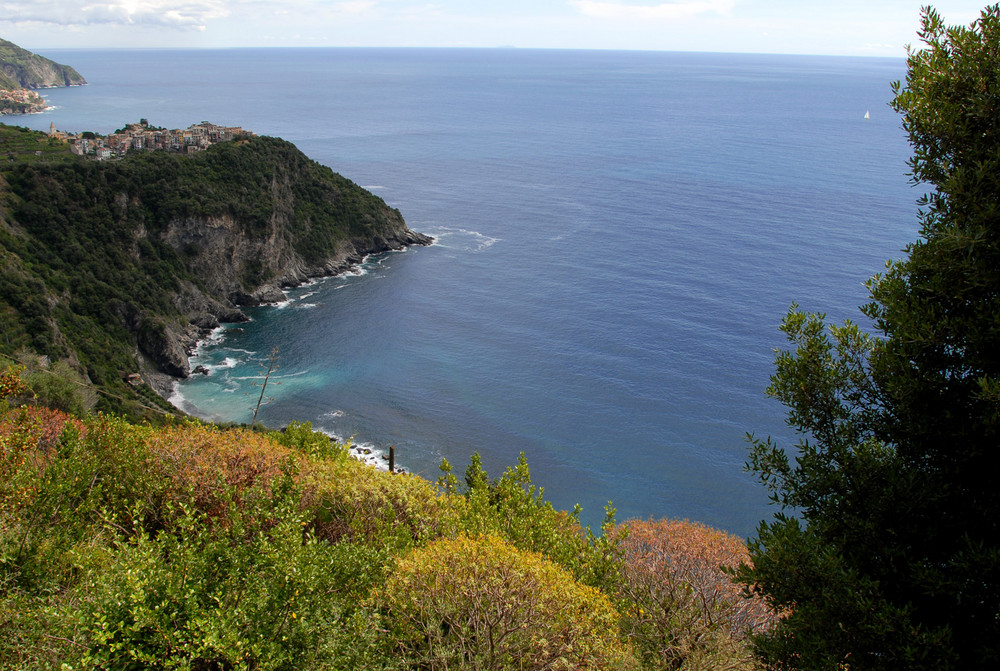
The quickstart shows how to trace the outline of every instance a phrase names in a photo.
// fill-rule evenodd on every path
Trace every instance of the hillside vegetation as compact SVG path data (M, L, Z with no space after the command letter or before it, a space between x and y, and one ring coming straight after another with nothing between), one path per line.
M746 633L764 629L773 618L759 600L744 598L721 570L747 558L741 540L688 522L641 522L615 526L611 513L600 538L581 528L574 513L555 511L535 487L524 459L494 480L473 459L461 485L444 462L439 482L380 471L349 458L345 447L303 425L292 424L282 432L258 432L185 422L153 429L100 413L81 420L51 409L17 405L31 396L19 369L9 367L0 378L0 474L0 669L750 669Z
M534 669L994 669L1000 667L1000 492L994 479L1000 417L1000 71L1000 4L993 4L971 25L948 27L932 8L923 9L920 49L909 50L907 80L892 87L912 147L911 178L928 189L920 204L921 237L870 281L864 324L837 325L793 305L783 323L788 348L778 352L769 394L784 403L799 439L791 450L752 435L749 463L779 509L749 543L701 525L667 520L615 522L611 508L600 536L580 527L577 512L556 511L534 484L524 458L493 479L475 454L461 482L443 461L438 482L378 471L348 458L348 450L304 424L278 431L227 429L182 420L136 425L115 414L84 412L92 403L78 389L100 389L100 408L113 408L112 382L143 358L182 374L184 362L173 355L178 323L202 324L312 272L329 272L361 250L419 241L384 204L272 138L220 146L194 158L144 154L116 164L81 163L45 137L12 128L0 132L6 163L0 174L1 349L29 365L0 372L0 669ZM139 398L117 402L134 413Z
M119 161L94 161L72 155L64 143L24 128L0 127L0 199L0 352L27 364L32 354L66 362L101 393L96 408L140 415L170 407L146 386L126 385L124 378L140 371L153 383L159 373L181 378L189 374L185 349L206 328L244 318L238 307L281 298L278 287L341 271L367 254L430 241L408 230L397 210L326 167L308 159L289 142L267 137L220 143L194 155L153 152L134 153Z
M62 65L24 49L9 41L0 39L0 89L28 88L32 89L87 84L86 80L73 68L67 65Z

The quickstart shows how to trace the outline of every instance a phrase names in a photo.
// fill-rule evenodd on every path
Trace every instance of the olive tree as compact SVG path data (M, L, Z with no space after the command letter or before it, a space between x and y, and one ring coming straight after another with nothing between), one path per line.
M909 162L912 180L929 191L920 201L920 238L867 284L872 301L861 308L872 328L827 325L824 315L806 314L794 306L782 325L791 345L778 355L769 393L788 406L788 423L801 433L792 455L771 440L753 438L749 463L782 510L760 526L739 579L764 594L784 619L755 640L757 654L775 668L1000 668L1000 486L996 483L1000 413L1000 7L992 5L970 26L947 27L933 8L922 9L921 48L909 48L906 82L893 84L893 107L900 115L914 152Z

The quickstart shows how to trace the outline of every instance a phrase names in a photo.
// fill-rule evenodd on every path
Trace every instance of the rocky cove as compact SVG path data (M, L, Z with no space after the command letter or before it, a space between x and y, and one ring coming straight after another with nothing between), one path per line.
M104 393L98 409L143 414L173 409L167 401L173 381L190 376L189 356L199 339L221 324L247 320L243 308L282 301L284 290L312 279L340 274L361 263L366 256L432 242L431 238L408 229L400 212L358 185L308 157L289 142L273 137L243 137L217 142L196 153L138 151L107 162L73 154L69 144L44 133L0 125L0 147L11 160L0 174L0 305L7 354L30 349L66 360L83 378Z
M243 322L249 319L241 308L280 303L285 299L284 289L292 288L315 279L335 276L351 271L371 255L400 250L407 246L433 244L433 238L410 230L403 225L395 236L346 241L336 254L318 266L310 266L292 250L280 245L272 238L267 242L248 240L238 232L239 226L233 221L198 221L188 220L172 229L167 239L179 249L194 246L199 250L199 274L210 288L206 294L191 284L176 298L178 307L186 316L186 323L167 324L160 333L139 342L142 379L164 398L169 398L176 380L188 377L192 372L189 361L198 344L222 324ZM244 287L236 280L243 265L264 262L271 263L275 278L254 287Z

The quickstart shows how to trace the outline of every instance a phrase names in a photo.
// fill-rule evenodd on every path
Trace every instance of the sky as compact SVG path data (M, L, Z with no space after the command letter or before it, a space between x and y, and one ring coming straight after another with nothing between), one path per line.
M271 0L0 0L0 36L32 51L67 48L182 48L379 46L384 47L497 47L648 50L904 57L906 44L915 44L921 6L928 0ZM942 0L933 4L949 25L967 24L977 18L987 0Z

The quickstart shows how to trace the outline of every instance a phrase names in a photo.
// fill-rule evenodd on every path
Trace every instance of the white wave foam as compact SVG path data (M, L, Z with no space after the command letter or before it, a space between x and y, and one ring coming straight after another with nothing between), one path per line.
M368 443L363 443L349 442L349 455L353 458L370 465L379 470L388 471L388 456L386 452Z
M348 447L348 453L352 458L372 466L380 471L388 471L388 451L370 443L354 441L354 435L346 438L337 432L321 426L317 426L313 429L328 436L337 442ZM335 409L325 413L320 417L330 419L337 419L346 415L343 410ZM397 469L404 470L397 462Z
M224 337L226 326L221 324L220 326L213 328L205 338L199 342L215 343L221 341Z
M314 303L304 303L296 306L296 309L309 309L318 307L318 304Z
M272 372L269 377L270 380L277 380L288 379L302 376L308 374L310 370L306 370L298 371L293 373L281 374ZM235 376L230 376L230 380L262 380L266 376L266 372L261 372L255 375Z
M281 379L292 378L302 376L308 374L310 371L307 369L292 373L282 374L278 374L272 373L271 377Z
M348 447L349 456L382 471L388 471L388 455L385 451L369 443L361 443L354 441L353 437L345 438L339 434L324 427L314 427L315 430L326 435L339 443ZM333 411L343 416L342 411Z
M224 339L225 326L221 325L211 330L204 338L197 341L192 351L190 358L195 359L201 355L203 350L207 347L218 345Z
M186 399L180 391L178 381L174 381L171 387L171 392L167 398L168 402L175 407L181 410L184 410L184 404L186 403Z
M435 240L433 245L475 253L483 251L502 240L479 232L466 229L442 227L428 232Z

